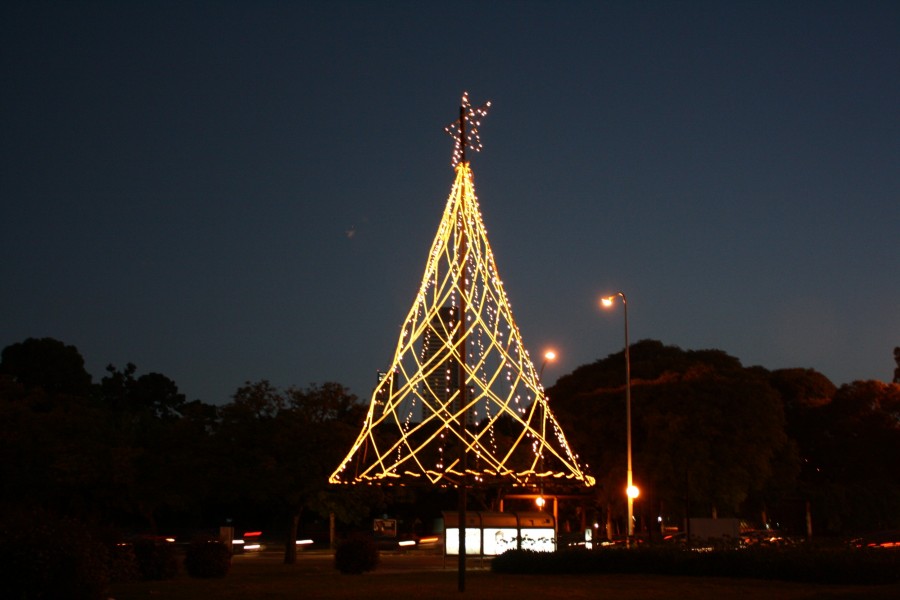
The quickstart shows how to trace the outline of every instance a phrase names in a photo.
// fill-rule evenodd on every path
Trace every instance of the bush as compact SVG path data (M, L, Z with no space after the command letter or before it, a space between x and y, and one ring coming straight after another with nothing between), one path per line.
M186 550L184 564L186 571L191 577L200 578L224 578L229 572L231 565L231 554L226 545L217 540L197 540L189 545Z
M124 543L113 543L108 546L110 580L114 582L134 581L140 579L141 575L139 565L132 544Z
M358 574L375 569L379 562L380 556L376 545L371 536L357 534L347 538L338 545L335 552L335 566L342 574Z
M565 550L548 553L519 550L510 550L495 558L490 565L494 572L532 574L540 573L575 574L636 573L665 575L710 576L810 582L833 584L884 584L900 582L900 553L887 550L866 551L862 550L830 550L805 547L740 549L697 552L685 549L651 547L631 550L619 548L594 550Z
M175 551L171 544L166 542L159 543L151 539L140 539L133 543L133 551L141 578L145 580L162 580L175 578L178 573L178 562L175 555Z
M105 547L93 538L89 529L80 522L39 511L8 516L0 526L0 574L4 597L27 599L32 598L67 598L75 600L105 599L109 581L108 561Z

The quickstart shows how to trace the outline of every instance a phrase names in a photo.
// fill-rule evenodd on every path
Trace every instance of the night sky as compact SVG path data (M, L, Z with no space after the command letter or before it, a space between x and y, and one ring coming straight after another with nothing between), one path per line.
M480 130L485 149L471 160L484 221L517 324L533 358L552 345L561 357L545 370L545 386L579 366L622 350L623 313L599 309L598 297L621 290L627 295L631 341L650 338L687 349L720 348L750 366L816 368L838 385L857 379L891 380L900 331L900 3L895 2L253 2L5 2L0 10L2 217L0 221L0 348L33 337L53 337L79 348L96 382L110 363L168 375L189 398L222 405L243 382L265 379L280 387L337 381L367 402L378 370L390 366L401 324L412 304L454 176L450 163L453 142L442 129L457 116L461 92L468 90L473 104L494 103Z

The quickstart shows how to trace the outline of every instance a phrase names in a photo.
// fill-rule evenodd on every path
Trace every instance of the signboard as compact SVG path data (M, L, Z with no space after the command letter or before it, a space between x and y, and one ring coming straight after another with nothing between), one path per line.
M516 528L488 527L484 527L484 553L487 557L501 554L507 550L516 549L518 541L518 533Z
M555 533L553 528L539 528L529 529L521 528L521 543L520 548L524 550L529 550L541 552L553 552L555 549Z
M466 555L481 555L481 528L465 528L465 535ZM459 556L459 529L455 527L445 529L445 554Z
M374 533L376 537L388 537L395 538L397 535L397 519L374 519Z

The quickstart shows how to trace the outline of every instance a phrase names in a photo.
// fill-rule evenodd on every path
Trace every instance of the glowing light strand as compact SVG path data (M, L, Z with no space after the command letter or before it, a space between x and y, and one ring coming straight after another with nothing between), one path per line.
M480 119L485 118L492 103L488 102L477 108L471 106L468 96L468 92L464 92L461 103L462 113L461 118L465 120L464 124L458 119L445 127L445 132L454 137L454 150L452 156L451 164L454 168L462 161L465 148L470 148L477 152L483 150L478 129L481 124ZM465 140L460 134L460 129L465 124Z
M471 170L465 161L456 166L456 177L431 249L418 293L401 329L391 369L375 389L360 435L329 480L334 483L385 483L398 484L426 481L438 485L454 485L462 474L450 447L462 447L471 458L467 471L479 481L502 481L516 485L531 485L537 477L551 477L593 486L593 478L584 473L548 406L534 366L524 346L494 260L476 198ZM457 402L456 375L451 371L461 365L468 390L466 407ZM458 423L464 411L484 417L461 433ZM468 243L464 254L456 245L457 224L462 224ZM456 314L458 306L465 306L465 314Z

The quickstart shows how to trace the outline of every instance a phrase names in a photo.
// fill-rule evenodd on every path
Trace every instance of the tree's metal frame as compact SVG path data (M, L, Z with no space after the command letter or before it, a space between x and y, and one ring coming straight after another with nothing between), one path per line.
M333 483L415 484L458 486L470 477L473 484L501 483L529 487L547 478L591 487L595 479L584 472L551 411L542 384L517 327L487 237L475 191L473 175L464 151L469 142L456 142L463 147L458 163L454 154L456 176L429 254L419 291L404 322L390 369L374 390L362 430L350 450L329 480ZM459 121L446 128L464 140L478 140L464 125L485 115L488 104L473 110L464 95Z

